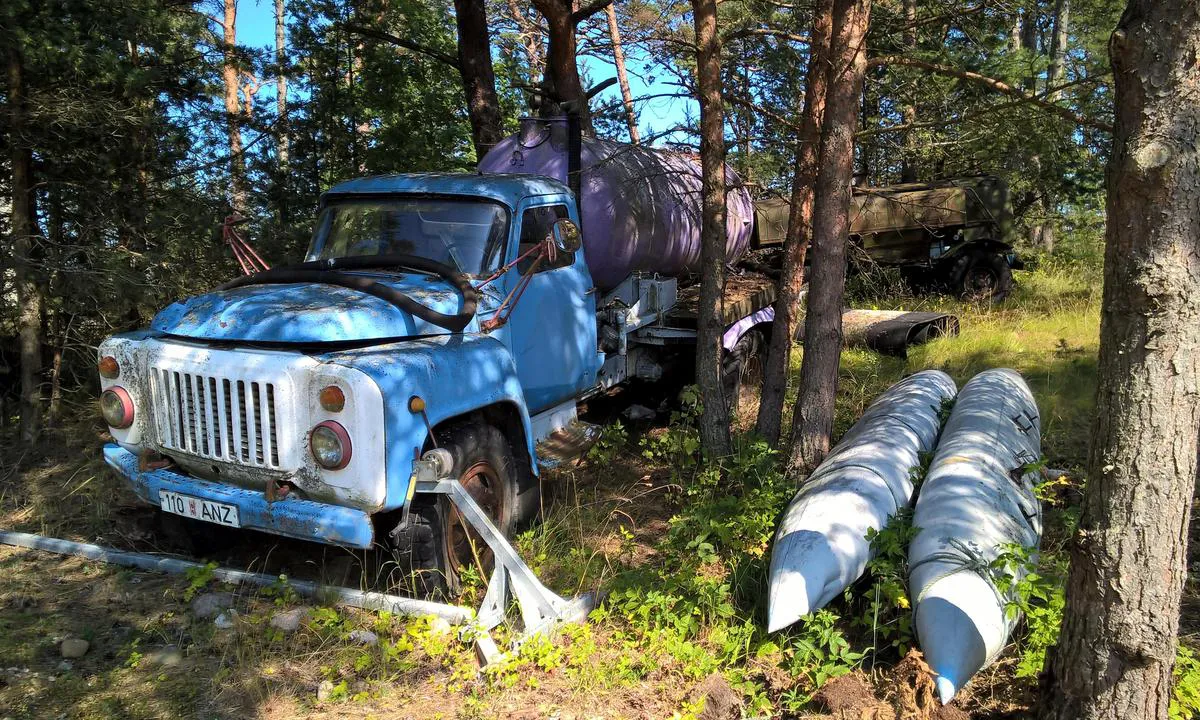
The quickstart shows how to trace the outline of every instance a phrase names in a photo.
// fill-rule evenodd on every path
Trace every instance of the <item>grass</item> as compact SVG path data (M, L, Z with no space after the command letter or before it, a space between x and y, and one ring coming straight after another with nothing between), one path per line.
M589 460L546 474L544 522L518 536L518 548L547 584L565 595L597 589L608 596L586 625L565 628L555 640L530 641L511 661L479 674L470 647L427 622L318 606L300 631L285 637L268 624L272 613L300 602L285 590L239 596L240 620L224 632L188 612L187 595L210 590L205 577L161 577L0 547L0 656L4 664L40 673L40 681L0 669L0 717L339 717L693 717L723 686L748 715L815 713L813 698L832 678L863 669L881 694L900 692L889 672L911 640L903 583L903 532L891 528L874 540L882 549L870 576L830 607L782 634L766 635L762 594L774 525L794 486L777 471L775 450L742 435L735 455L718 466L695 453L694 406L685 402L670 425L636 433L614 424ZM1099 296L1095 274L1051 268L1021 275L1014 296L999 306L968 305L945 299L856 295L856 307L950 310L961 317L962 333L914 349L906 360L852 349L842 354L836 433L843 432L879 392L909 372L941 367L961 384L985 367L1012 366L1028 378L1043 415L1043 448L1050 466L1069 470L1071 492L1080 484L1095 384ZM73 432L56 452L0 483L0 525L147 550L158 542L146 514L94 460L99 436L92 430ZM967 688L959 702L977 718L1021 712L1030 702L1035 680L1017 675L1044 641L1044 613L1034 642L1021 637L1008 654ZM305 544L259 540L239 557L244 564L297 576L323 572L331 557ZM53 637L91 632L96 647L70 672L58 672ZM1056 559L1070 521L1070 491L1056 494L1046 563ZM166 671L145 659L168 643L183 650L183 666ZM380 644L367 648L350 641L353 629L376 632ZM1031 612L1041 607L1038 587L1030 591ZM478 581L467 588L471 600L484 591Z

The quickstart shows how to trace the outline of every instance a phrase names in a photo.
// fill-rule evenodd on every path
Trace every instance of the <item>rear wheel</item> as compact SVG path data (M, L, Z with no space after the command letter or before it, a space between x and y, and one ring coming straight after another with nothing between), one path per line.
M391 534L395 548L414 578L417 591L426 595L456 595L461 591L463 575L471 569L486 578L495 564L490 548L472 528L455 505L444 496L417 496L413 501L407 526L398 528ZM500 532L508 537L537 510L538 485L529 468L516 460L505 435L497 427L481 422L468 422L437 430L441 447L450 453L454 461L454 472L459 481Z
M761 380L761 369L760 356L765 344L764 335L757 327L748 331L740 338L733 348L723 354L722 361L722 387L731 418L736 419L744 383L748 378L752 384Z
M1012 272L1005 257L994 253L979 251L962 255L954 262L950 273L951 287L965 300L999 302L1005 299L1011 291L1013 284Z

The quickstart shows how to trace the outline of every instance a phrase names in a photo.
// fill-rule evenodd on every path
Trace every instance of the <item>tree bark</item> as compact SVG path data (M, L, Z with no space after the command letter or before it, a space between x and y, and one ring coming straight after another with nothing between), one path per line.
M40 431L42 407L41 391L42 357L42 294L31 267L34 232L32 151L26 139L24 65L20 50L14 44L8 51L8 80L9 142L11 154L11 205L12 261L17 298L21 393L20 398L20 439L27 443L35 441Z
M729 411L722 385L722 318L727 236L724 120L722 88L720 39L717 30L717 0L692 0L697 49L697 82L700 111L700 155L702 170L702 214L700 292L697 319L697 382L703 401L703 411L700 421L701 443L706 452L715 457L728 455L731 450Z
M835 0L827 97L814 193L812 269L805 321L805 337L799 391L793 416L792 447L789 470L795 474L806 473L817 466L828 452L833 423L842 339L842 315L852 178L854 163L854 140L858 108L866 66L866 33L870 18L871 0Z
M1186 577L1186 547L1190 505L1196 481L1198 428L1200 422L1200 128L1200 15L1189 1L1131 0L1109 43L1114 75L1116 126L1107 182L1107 229L1098 388L1085 496L1079 532L1073 546L1061 639L1049 662L1042 718L1081 720L1167 719L1182 591Z
M224 89L224 102L226 113L227 142L230 159L230 199L231 209L236 213L245 213L247 204L246 171L241 132L242 115L239 95L241 75L236 47L236 28L237 0L224 0L224 13L222 27L223 35L222 40L223 62L222 74Z
M916 161L917 145L917 134L911 129L918 121L917 111L914 103L909 98L902 107L902 122L910 128L903 133L902 140L904 150L901 171L901 183L914 182L919 178L919 172ZM903 0L903 9L905 24L903 41L906 53L911 55L916 53L918 43L917 6L916 0Z
M286 49L286 18L284 0L275 0L275 45L277 70L276 83L276 98L277 112L276 129L277 157L280 168L286 177L286 171L289 161L290 147L287 118L287 77L285 71L288 61Z
M1047 99L1053 103L1061 98L1061 91L1052 91L1060 83L1065 71L1065 64L1069 34L1070 0L1057 0L1055 7L1054 22L1054 30L1050 50L1050 62L1047 73Z
M540 81L544 73L545 59L545 52L542 29L538 25L527 13L527 6L522 6L515 0L506 0L510 16L518 28L518 39L526 55L530 72L530 81L535 83Z
M458 38L458 65L463 84L476 158L480 159L504 137L490 49L490 37L484 0L454 0Z
M573 0L533 0L533 4L546 20L548 40L547 61L542 85L544 96L553 102L543 104L541 111L543 115L558 115L561 111L558 105L566 103L577 105L584 133L590 135L594 134L591 118L577 63L577 45L576 28L578 24L591 15L604 9L611 0L592 3L578 10L575 9Z
M625 110L630 142L635 145L640 143L639 133L633 99L628 79L624 52L621 40L615 5L610 3L605 9L609 33L613 48L614 63Z
M782 434L782 411L785 400L790 357L796 331L800 291L803 285L805 261L812 235L813 186L815 182L828 78L828 55L833 23L833 0L818 0L814 12L803 112L796 155L787 233L771 338L763 368L763 386L756 426L758 434L774 446Z

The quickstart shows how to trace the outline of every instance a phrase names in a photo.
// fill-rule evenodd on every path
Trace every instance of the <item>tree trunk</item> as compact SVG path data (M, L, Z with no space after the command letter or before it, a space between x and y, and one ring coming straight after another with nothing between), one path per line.
M796 330L796 321L799 311L799 296L804 278L804 264L812 234L813 187L817 173L817 165L828 78L828 54L833 22L833 0L818 0L814 12L803 112L796 155L787 233L771 338L763 368L763 385L757 421L757 432L772 445L778 443L782 430L782 410L785 400L790 356Z
M482 159L487 152L503 138L503 130L490 49L490 38L484 0L454 0L458 39L458 63L465 93L473 143L477 159Z
M242 112L239 98L240 82L240 71L236 48L236 26L237 4L236 0L224 0L223 35L222 39L224 100L226 115L227 141L230 158L230 202L232 210L237 213L246 213L247 196L246 181L246 171L241 132Z
M508 13L518 27L518 39L527 58L530 74L530 81L536 83L540 81L544 72L545 60L545 53L542 30L527 13L527 6L523 6L515 0L507 0Z
M1036 4L1032 7L1026 7L1021 10L1020 42L1022 49L1036 55L1038 51L1037 9ZM1036 88L1036 75L1031 66L1030 73L1023 82L1024 89L1028 92L1033 92Z
M1084 506L1072 555L1061 638L1049 661L1042 718L1060 720L1167 719L1181 598L1186 575L1186 542L1197 468L1198 427L1200 423L1200 163L1200 65L1200 15L1189 1L1131 0L1109 44L1114 78L1116 120L1107 186L1107 231L1098 386Z
M910 129L903 132L902 141L904 150L901 171L901 182L916 182L919 176L919 172L916 160L916 154L918 149L916 133ZM907 54L912 55L916 54L918 42L917 21L917 7L916 0L903 0L903 11L905 23L904 36L904 47ZM914 102L908 100L902 107L902 120L903 124L910 127L918 121L917 111ZM916 88L910 88L909 92L913 92Z
M1057 0L1055 7L1053 34L1050 50L1050 62L1047 73L1047 82L1048 90L1059 84L1064 76L1067 47L1069 40L1069 24L1070 0ZM1061 97L1061 92L1048 92L1047 99L1053 103Z
M30 264L33 247L34 229L32 161L32 152L25 135L25 95L23 59L19 49L13 45L8 52L8 79L9 141L11 153L11 206L12 260L17 298L21 393L20 398L20 439L26 443L35 441L41 427L42 320L42 294Z
M276 126L277 160L286 182L286 172L289 161L290 147L287 118L287 79L285 71L288 62L286 48L286 18L284 0L275 0L275 45L277 70L276 83L276 93L277 117Z
M842 339L841 326L852 179L854 163L854 138L858 108L866 66L866 36L872 0L835 0L834 23L830 52L831 63L816 182L814 189L812 272L805 319L805 337L799 391L793 416L792 447L789 470L795 473L806 473L817 466L828 451L833 422Z
M576 27L583 18L575 14L573 0L533 0L533 4L546 20L548 33L548 55L543 84L544 95L553 102L543 104L542 115L557 115L562 111L556 106L565 103L577 104L584 133L590 135L594 134L587 101L578 69ZM595 11L604 9L596 6Z
M729 411L722 384L722 318L727 238L725 155L720 39L718 34L716 0L692 0L697 49L697 82L700 112L700 155L702 170L702 214L700 292L697 319L697 382L703 401L703 411L700 421L701 442L706 452L715 457L728 455L731 450Z
M629 84L624 52L621 40L616 11L614 4L610 4L605 8L609 33L613 48L614 63L625 110L630 142L635 145L640 143L639 133L633 99Z

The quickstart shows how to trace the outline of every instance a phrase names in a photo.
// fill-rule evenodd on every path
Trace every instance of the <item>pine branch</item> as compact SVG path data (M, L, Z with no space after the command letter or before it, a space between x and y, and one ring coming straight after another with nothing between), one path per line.
M1111 125L1079 114L1068 108L1039 98L1005 82L976 73L918 59L895 55L889 55L868 59L868 67L899 66L913 67L937 74L977 83L996 91L1037 107L1071 121L1078 125L1112 133Z
M389 43L422 55L445 64L456 69L460 68L458 58L444 52L398 36L382 31L355 24L342 24L343 29L349 32Z
M754 36L769 36L804 44L809 43L809 37L805 35L796 34L772 28L760 28L748 27L734 30L726 34L722 39L722 44L738 39Z
M602 11L609 5L612 4L613 0L595 0L591 3L581 7L571 14L571 21L575 26L584 21L593 15Z

